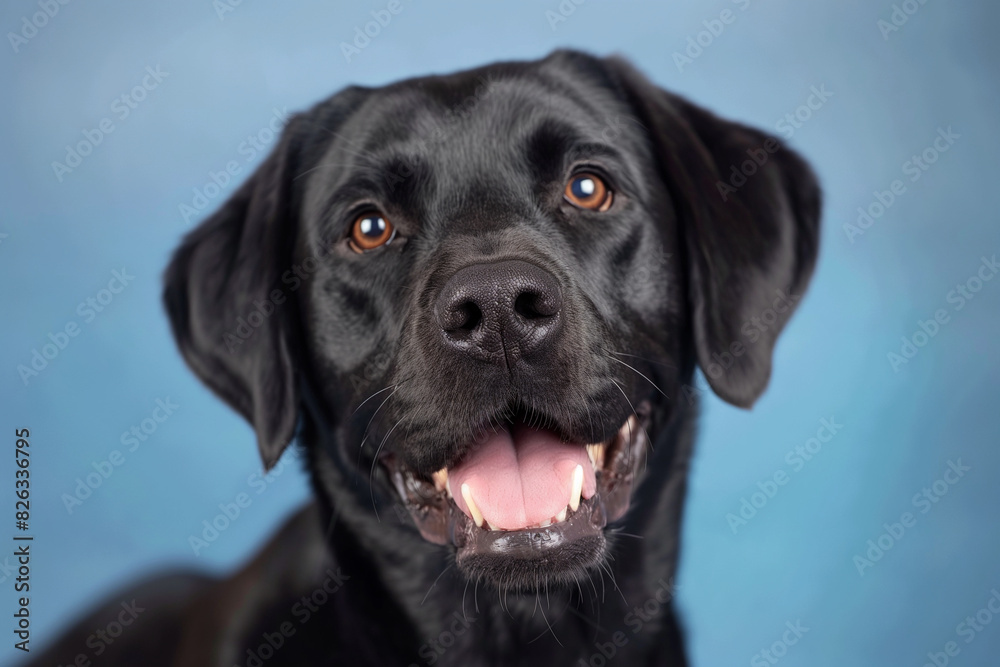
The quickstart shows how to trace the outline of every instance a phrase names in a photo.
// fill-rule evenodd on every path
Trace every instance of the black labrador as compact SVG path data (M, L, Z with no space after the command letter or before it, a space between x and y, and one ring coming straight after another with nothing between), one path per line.
M810 166L778 140L710 113L653 85L624 61L561 50L540 61L505 63L445 76L428 76L378 88L351 87L290 120L275 150L222 208L186 237L166 272L165 303L180 350L195 373L254 426L265 467L272 467L293 440L307 461L317 501L299 513L245 568L227 580L173 574L116 597L48 652L43 664L80 664L80 654L100 665L246 666L289 665L685 665L682 633L672 602L681 518L697 410L696 365L717 395L736 406L749 407L768 385L774 342L810 279L818 248L820 192ZM87 638L132 600L144 610L98 658Z

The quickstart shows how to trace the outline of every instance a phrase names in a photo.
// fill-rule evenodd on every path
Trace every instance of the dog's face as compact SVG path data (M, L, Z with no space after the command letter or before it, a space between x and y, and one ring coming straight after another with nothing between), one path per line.
M182 351L201 378L254 423L266 464L275 462L302 418L315 476L331 503L358 527L372 523L378 499L405 504L417 529L383 521L381 532L403 531L451 550L465 575L524 588L572 580L610 556L609 525L624 519L637 484L657 485L657 468L645 465L658 434L677 409L697 361L717 393L734 404L749 406L768 382L772 346L791 309L746 329L783 294L799 295L811 271L816 251L819 194L809 169L793 153L758 132L717 118L650 85L623 63L563 51L539 62L498 65L456 75L413 80L380 89L349 89L291 121L276 152L222 209L188 237L168 272L166 301ZM736 187L728 179L749 159L757 172Z

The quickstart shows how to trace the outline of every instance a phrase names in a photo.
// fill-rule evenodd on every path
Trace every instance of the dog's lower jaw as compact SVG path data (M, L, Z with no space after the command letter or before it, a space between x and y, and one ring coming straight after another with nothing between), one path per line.
M333 559L362 586L346 586L339 594L353 599L344 606L369 614L372 624L391 619L400 644L368 647L368 652L382 650L391 664L425 664L433 653L436 665L490 666L506 656L508 664L578 665L581 658L585 664L620 631L628 642L616 648L616 660L623 664L686 665L681 628L673 609L674 579L687 466L693 439L696 410L693 400L673 403L669 418L655 410L648 428L654 439L643 478L637 482L628 513L614 527L604 531L612 557L566 586L544 584L529 592L464 576L455 565L453 547L431 544L415 530L406 513L389 510L395 494L380 478L385 473L375 468L376 498L382 517L375 519L368 492L355 484L347 466L341 467L326 455L313 456L312 464L317 488L326 499L322 527ZM334 629L337 621L333 619L334 641L352 645L365 640Z

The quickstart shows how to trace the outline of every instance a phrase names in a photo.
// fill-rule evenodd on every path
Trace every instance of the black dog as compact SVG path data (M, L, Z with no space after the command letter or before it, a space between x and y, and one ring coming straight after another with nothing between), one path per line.
M810 276L817 252L820 193L812 171L795 153L759 131L724 120L656 87L622 61L563 51L540 61L499 64L463 73L410 80L378 89L351 87L291 120L273 154L220 210L186 238L166 273L165 302L181 352L199 377L254 425L265 466L272 466L294 439L307 459L318 503L302 511L243 571L223 582L178 575L124 595L150 610L110 648L99 665L577 665L602 663L611 652L622 665L686 665L671 595L697 402L691 379L699 364L716 394L734 405L749 407L768 385L773 345ZM107 609L87 620L47 658L70 664Z

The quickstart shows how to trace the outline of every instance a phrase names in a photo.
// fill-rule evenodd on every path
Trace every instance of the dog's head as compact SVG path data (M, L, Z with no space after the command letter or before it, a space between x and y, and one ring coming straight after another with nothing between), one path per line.
M659 471L643 467L658 433L678 409L697 363L716 394L735 405L750 406L769 382L773 345L811 273L817 249L820 192L808 165L778 141L748 127L728 122L654 86L622 61L559 51L539 62L500 64L454 75L426 77L376 89L350 88L291 120L274 152L224 206L185 239L167 273L166 303L182 353L197 375L254 425L265 465L273 465L302 424L319 488L356 523L374 522L376 501L394 498L410 510L413 526L384 522L380 530L408 532L451 549L465 575L527 586L569 580L608 557L607 527L627 514L634 487Z

